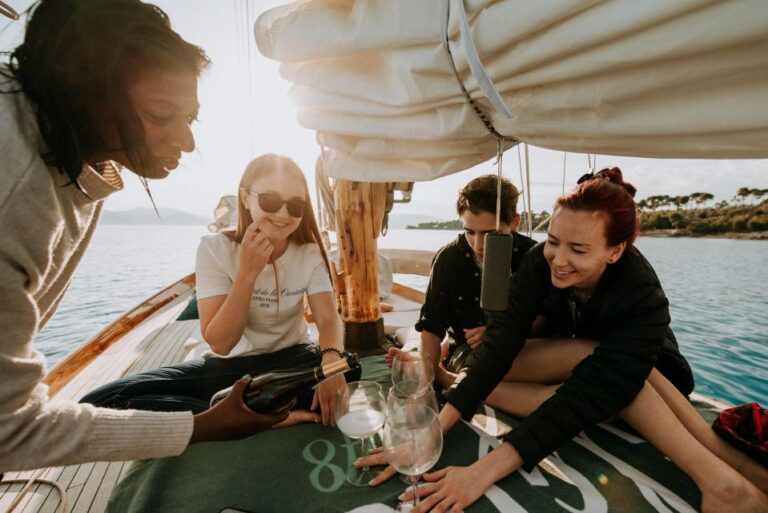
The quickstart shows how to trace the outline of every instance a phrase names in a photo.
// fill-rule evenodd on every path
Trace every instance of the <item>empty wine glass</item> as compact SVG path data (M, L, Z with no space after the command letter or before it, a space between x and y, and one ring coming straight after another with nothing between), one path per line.
M415 404L409 404L407 400L403 402L397 401L391 403L392 407L388 409L383 438L384 454L390 465L399 472L409 476L413 490L413 504L400 503L395 512L400 513L408 512L419 503L418 481L421 475L437 463L442 452L443 440L437 414L431 407Z
M434 389L429 383L425 385L415 381L407 380L392 385L389 390L387 400L387 411L396 407L402 408L408 405L420 405L432 408L436 413L440 413L438 403Z
M414 382L418 389L426 385L431 385L434 378L434 369L429 354L421 351L400 351L393 357L391 374L393 386L404 381Z
M387 412L399 408L418 405L425 406L431 408L437 413L439 413L439 406L433 386L429 384L424 385L416 381L406 380L391 386L389 390L387 400ZM403 474L399 474L400 481L406 484L412 483L410 477Z
M386 403L381 385L370 381L360 381L349 383L338 391L335 403L335 415L337 426L347 437L361 440L361 456L366 456L366 439L372 436L381 428L385 421ZM375 477L382 470L374 470L369 467L358 469L351 465L347 472L347 481L356 486L367 486L369 481Z

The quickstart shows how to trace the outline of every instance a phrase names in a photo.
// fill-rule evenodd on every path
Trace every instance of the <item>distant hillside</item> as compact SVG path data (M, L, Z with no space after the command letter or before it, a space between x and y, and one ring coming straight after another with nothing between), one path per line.
M423 222L413 225L408 225L406 228L410 230L415 229L442 230L452 230L457 231L463 230L463 223L459 220L453 220L449 221L433 221Z
M411 225L417 225L422 223L437 222L441 222L446 219L433 216L418 214L391 214L389 217L389 228L394 229L404 229Z
M459 231L463 231L463 225L462 221L458 219L447 221L436 221L424 222L407 226L407 229L447 230ZM532 213L532 226L538 230L536 231L542 231L542 227L549 218L550 216L547 211L542 211L540 214ZM524 230L527 222L527 217L523 213L521 221L521 226L520 231ZM543 231L547 231L545 227Z
M159 225L163 224L170 225L206 225L213 220L186 212L170 208L159 208L160 219L154 209L148 208L136 208L131 210L119 211L111 211L105 210L102 214L100 223L104 224L119 225Z
M768 200L764 200L758 205L729 205L724 201L714 207L652 211L647 209L641 211L640 218L641 227L644 234L663 235L666 230L673 236L701 236L740 233L763 233L768 232Z

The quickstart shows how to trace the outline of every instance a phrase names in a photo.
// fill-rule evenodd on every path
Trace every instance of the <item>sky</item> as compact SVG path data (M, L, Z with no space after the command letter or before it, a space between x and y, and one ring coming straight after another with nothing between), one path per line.
M180 167L166 179L150 182L158 207L178 209L210 218L220 196L235 193L239 178L247 163L256 156L270 152L291 156L306 173L311 188L314 184L314 163L320 151L313 132L297 125L295 107L288 100L289 83L280 78L278 64L258 54L253 37L253 23L260 13L284 2L273 0L156 0L156 4L168 14L175 30L187 40L204 48L213 64L202 76L199 87L200 109L199 122L193 126L198 148L182 159ZM768 188L768 160L691 160L634 158L597 155L596 167L620 166L626 179L638 188L637 199L659 194L684 195L693 192L710 192L719 200L732 198L739 187ZM481 174L496 172L494 164L489 162L471 169L427 183L415 183L412 203L396 205L393 214L423 214L448 219L455 218L454 203L456 191L470 179ZM533 211L548 210L564 188L564 153L530 147L531 188ZM108 199L107 210L125 210L152 206L134 174L124 173L126 189ZM12 22L4 17L0 19L0 51L10 50L22 41L23 21ZM569 152L565 158L565 188L569 189L588 168L588 156ZM504 174L519 186L521 181L516 149L511 149L504 156ZM19 12L32 4L29 0L4 0Z

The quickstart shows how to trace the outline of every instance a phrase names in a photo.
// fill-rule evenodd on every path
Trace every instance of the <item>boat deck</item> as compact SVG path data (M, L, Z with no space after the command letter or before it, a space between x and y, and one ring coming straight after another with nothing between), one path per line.
M154 302L160 306L148 313L148 317L134 326L129 321L126 333L117 336L114 342L79 372L54 395L54 400L77 400L89 391L103 384L128 375L179 362L200 355L203 345L198 320L175 321L195 290L182 280L144 303ZM0 513L57 513L62 512L85 513L101 513L105 511L112 490L127 472L132 462L98 462L84 464L40 469L33 471L6 473L0 486ZM384 315L388 333L413 326L419 312L418 292L401 286L395 286L393 295L386 301L394 306L394 311ZM9 480L27 481L31 478L38 479L22 494L25 482L7 484ZM65 502L54 485L40 480L58 483L67 496ZM108 330L121 324L119 319ZM84 347L92 345L92 340L85 343Z
M176 321L194 291L194 278L187 277L157 294L120 318L52 369L47 378L53 399L77 400L87 392L105 383L131 374L198 357L206 347L200 334L198 321ZM14 513L105 512L114 488L126 475L133 462L97 462L6 474L0 486L0 513ZM385 331L406 344L417 342L419 336L412 328L418 316L423 296L421 292L395 284L392 295L384 301L394 306L394 311L384 314ZM560 451L561 456L579 444L621 470L625 465L602 450L587 437L582 436L568 449ZM553 463L546 459L540 466L561 483L575 484L560 468L570 469L556 458ZM470 427L477 432L482 446L495 443L493 429L476 422L481 416L476 416ZM621 432L609 425L601 425L592 435L603 436L603 431L613 434L617 440L629 440L630 445L643 442L630 434ZM660 493L680 506L678 511L693 511L689 505L693 499L682 500L658 484L654 493ZM697 396L696 406L702 414L715 412L726 405ZM492 493L488 499L494 504L489 511L507 511L504 501L499 502ZM582 454L566 454L566 460L577 456L575 462L590 462L594 457L584 458ZM511 496L529 494L529 490L511 487L507 492ZM660 467L663 474L680 474L678 469ZM651 459L659 460L653 465L666 465L654 449ZM643 491L648 479L642 476L637 485ZM632 448L623 457L634 455L639 449ZM648 503L649 511L662 511ZM519 486L519 479L509 481L514 486ZM534 479L537 490L541 483ZM665 475L661 482L671 476ZM7 483L11 479L19 482Z

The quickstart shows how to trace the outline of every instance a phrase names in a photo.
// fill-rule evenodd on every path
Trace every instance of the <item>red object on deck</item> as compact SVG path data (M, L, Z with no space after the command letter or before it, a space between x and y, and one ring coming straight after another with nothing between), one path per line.
M719 435L737 448L752 457L763 465L768 467L768 410L761 408L758 403L753 402L727 409L722 411L719 416L713 423L713 430Z

